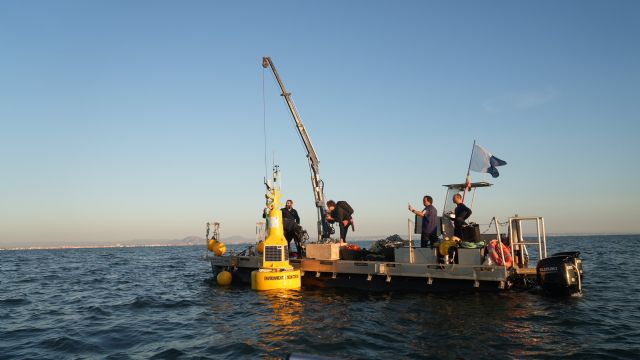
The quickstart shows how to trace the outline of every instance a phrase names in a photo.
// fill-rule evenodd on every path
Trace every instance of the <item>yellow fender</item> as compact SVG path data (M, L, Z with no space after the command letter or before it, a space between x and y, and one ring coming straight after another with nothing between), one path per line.
M225 254L226 252L226 245L223 243L214 239L210 239L208 243L208 247L209 251L213 252L216 256L221 256Z

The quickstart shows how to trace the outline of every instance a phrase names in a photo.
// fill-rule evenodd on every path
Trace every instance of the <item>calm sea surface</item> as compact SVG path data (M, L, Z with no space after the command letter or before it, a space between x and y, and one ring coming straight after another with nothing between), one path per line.
M183 358L241 359L246 358L281 358L290 353L314 354L342 358L370 359L423 358L465 359L556 358L640 358L640 278L638 249L640 236L550 237L550 251L580 250L584 259L585 277L583 296L564 299L547 298L531 292L510 292L495 294L464 294L432 295L388 293L372 294L360 292L308 289L282 293L258 293L241 286L221 288L212 283L210 265L198 259L204 254L204 247L135 248L14 251L0 251L0 358L104 358L113 359L146 358L162 359Z

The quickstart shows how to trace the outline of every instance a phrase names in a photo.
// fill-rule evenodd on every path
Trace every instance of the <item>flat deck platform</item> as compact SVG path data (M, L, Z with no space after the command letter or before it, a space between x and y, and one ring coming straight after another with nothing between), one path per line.
M392 262L372 261L297 259L290 259L291 265L302 272L303 284L308 285L332 287L352 287L370 290L374 288L390 290L396 289L415 290L435 283L442 285L446 284L448 288L456 289L460 287L481 289L504 289L509 287L509 277L514 273L526 276L535 276L535 269L507 269L502 266L468 265L456 264L423 264ZM227 267L238 273L237 277L242 282L246 282L250 277L250 272L261 267L261 256L206 256L204 260L210 261L214 273Z

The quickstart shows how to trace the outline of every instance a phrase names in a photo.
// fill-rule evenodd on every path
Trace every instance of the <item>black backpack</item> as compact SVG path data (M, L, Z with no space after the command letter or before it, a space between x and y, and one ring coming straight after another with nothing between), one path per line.
M350 216L354 213L354 211L352 207L345 201L338 201L336 204L337 207L339 207L344 211Z

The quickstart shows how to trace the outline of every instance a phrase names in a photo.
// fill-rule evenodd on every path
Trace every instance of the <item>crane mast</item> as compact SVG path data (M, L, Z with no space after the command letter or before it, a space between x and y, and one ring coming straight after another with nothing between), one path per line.
M318 240L329 239L332 229L327 221L325 216L326 212L324 190L324 184L320 177L319 170L319 160L310 138L300 118L290 94L286 89L270 57L263 57L262 67L266 69L270 67L280 87L282 92L281 96L283 96L292 115L296 127L305 147L310 168L311 174L311 181L316 205L318 213L318 220L317 224L318 230Z

